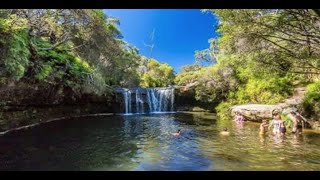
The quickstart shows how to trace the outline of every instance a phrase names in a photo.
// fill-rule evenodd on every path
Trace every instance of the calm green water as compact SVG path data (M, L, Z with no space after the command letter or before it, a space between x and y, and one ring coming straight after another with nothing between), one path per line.
M245 122L242 126L233 122L220 122L215 120L211 114L177 114L163 114L120 116L104 116L80 118L53 122L36 127L32 129L8 135L0 136L0 170L125 170L177 170L181 171L190 170L320 170L320 134L308 132L299 137L289 134L282 138L276 138L272 136L261 137L258 133L259 124ZM230 129L230 136L220 136L219 131L225 126ZM183 128L181 136L171 136L178 128Z

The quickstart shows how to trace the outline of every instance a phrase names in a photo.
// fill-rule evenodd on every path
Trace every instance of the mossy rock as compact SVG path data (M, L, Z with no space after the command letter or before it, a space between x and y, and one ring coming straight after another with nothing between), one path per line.
M204 109L199 107L193 107L192 110L194 112L205 112L208 111Z

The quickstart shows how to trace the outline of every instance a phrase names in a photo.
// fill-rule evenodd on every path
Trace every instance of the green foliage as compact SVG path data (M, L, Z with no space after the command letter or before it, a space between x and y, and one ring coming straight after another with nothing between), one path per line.
M95 92L94 90L96 87L97 92L101 92L101 88L106 87L105 81L100 78L103 76L96 71L85 61L78 56L68 52L56 50L50 50L46 51L39 51L38 55L40 59L42 59L45 61L40 61L37 66L38 67L35 73L35 78L39 81L48 82L54 84L59 83L71 88L75 91L79 91L81 89L85 89L88 93L91 89L91 92ZM90 88L85 88L86 84L90 86Z
M261 79L253 78L249 79L247 83L240 87L237 92L233 95L239 104L252 103L276 104L288 96L292 89L288 84L289 84L289 79L285 77L283 78L277 77L267 78Z
M210 45L211 46L207 49L199 51L195 51L195 59L197 64L209 63L210 64L214 63L218 60L217 56L219 51L218 46L218 44L216 40L212 38L213 39L209 39L208 42Z
M230 102L221 102L215 109L217 113L217 117L221 120L230 120L231 118L230 109L232 105L232 103Z
M196 99L206 102L216 102L223 101L227 96L229 92L234 90L237 88L238 84L234 71L231 66L224 66L221 64L216 64L212 66L211 66L201 69L200 75L198 81L198 86L196 86Z
M165 87L173 84L175 76L173 68L167 64L162 64L155 60L155 59L151 59L148 61L147 68L148 70L142 76L140 85L143 87Z
M140 87L157 87L161 84L156 80L158 79L153 78L150 74L146 73L141 77L141 81L142 81L140 85L142 86Z
M281 73L287 73L316 75L319 71L318 61L319 53L319 43L315 43L320 40L319 36L319 30L314 24L320 20L320 16L314 16L313 10L303 9L286 9L282 10L276 9L258 9L250 10L243 9L239 10L206 10L218 16L220 23L217 31L223 35L218 39L221 52L231 54L236 54L245 59L254 58L257 65L264 65L265 69L281 71Z
M182 86L189 85L187 84L193 83L197 81L201 73L201 71L189 71L187 72L183 72L176 75L175 80L174 80L177 85Z
M194 65L186 65L181 67L182 73L191 72L195 71L199 71L202 67L201 66L197 64L192 64Z
M108 86L106 82L106 78L104 78L100 72L96 69L93 72L86 75L85 83L82 84L82 86L83 92L90 93L94 93L99 95L111 93L110 91L111 90L107 88Z
M200 77L202 70L201 72L202 67L200 65L196 64L192 65L186 65L181 67L182 71L181 73L177 74L174 80L175 83L180 86L186 86L186 85L194 83L198 81L199 75Z
M319 80L314 83L307 86L307 88L304 99L304 103L307 104L316 104L314 103L320 102L320 82Z
M313 117L318 118L319 118L320 114L319 115L320 109L320 81L318 80L313 83L308 85L306 91L303 101L302 106L302 110L307 117L315 116Z
M211 102L221 102L217 107L218 116L224 118L229 112L230 106L238 104L255 103L275 104L280 102L292 94L293 87L292 82L297 81L308 83L318 75L319 71L319 44L314 42L319 42L319 31L313 24L319 21L319 16L315 17L310 10L300 9L302 10L265 10L261 9L249 10L202 10L206 12L210 12L216 16L219 21L216 31L221 37L209 40L210 48L195 53L196 61L215 61L217 64L202 68L197 73L185 71L177 75L175 82L180 85L192 85L196 92L196 98L202 101ZM319 101L317 98L318 93L310 93L305 101L309 103ZM320 92L315 87L312 92Z
M274 77L270 79L249 79L248 82L242 85L235 91L229 91L225 101L221 102L216 108L217 114L220 119L230 119L230 107L234 105L241 104L249 104L253 103L262 104L274 104L278 103L282 100L287 97L290 92L291 94L292 88L288 83L290 79L286 78ZM292 120L288 119L286 123L288 126L292 126Z
M286 127L287 128L292 128L293 126L293 120L287 115L289 114L286 114L282 113L281 116L282 121L283 120Z
M108 17L103 11L98 9L92 10L85 9L81 10L55 9L36 9L30 10L19 9L15 10L0 10L0 68L5 67L5 74L0 74L20 80L23 76L23 81L31 83L48 83L52 85L68 87L79 93L85 92L90 93L102 94L110 92L108 86L114 85L129 86L138 86L144 72L139 71L147 66L139 54L138 49L121 40L121 34L116 25L119 25L119 21L115 18ZM173 79L173 69L165 65L159 64L155 71L160 78L156 78L153 86L164 86L171 83L170 78ZM163 78L169 78L165 82ZM153 77L154 73L148 74Z
M40 69L40 70L35 76L36 79L40 81L42 81L49 77L50 74L52 73L53 69L51 64L53 63L46 63L44 64L43 64L41 68Z
M18 80L24 76L27 67L29 63L30 52L28 48L28 39L27 34L25 30L21 30L13 34L12 35L9 41L8 46L8 50L4 59L4 63L8 72L10 76Z

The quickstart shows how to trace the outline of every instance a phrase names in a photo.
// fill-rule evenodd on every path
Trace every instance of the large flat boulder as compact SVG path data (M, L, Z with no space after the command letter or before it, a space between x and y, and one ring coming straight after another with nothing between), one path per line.
M279 109L279 106L275 105L256 104L247 104L245 105L241 105L233 106L231 107L231 111L234 116L236 112L237 112L241 113L245 118L246 120L251 121L261 122L264 119L272 119L272 111L275 109Z

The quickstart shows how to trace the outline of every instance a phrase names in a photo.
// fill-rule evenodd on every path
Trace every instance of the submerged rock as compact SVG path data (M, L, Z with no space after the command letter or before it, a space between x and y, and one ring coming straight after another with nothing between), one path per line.
M192 110L194 112L204 112L208 111L204 109L196 106L197 107L193 107Z

